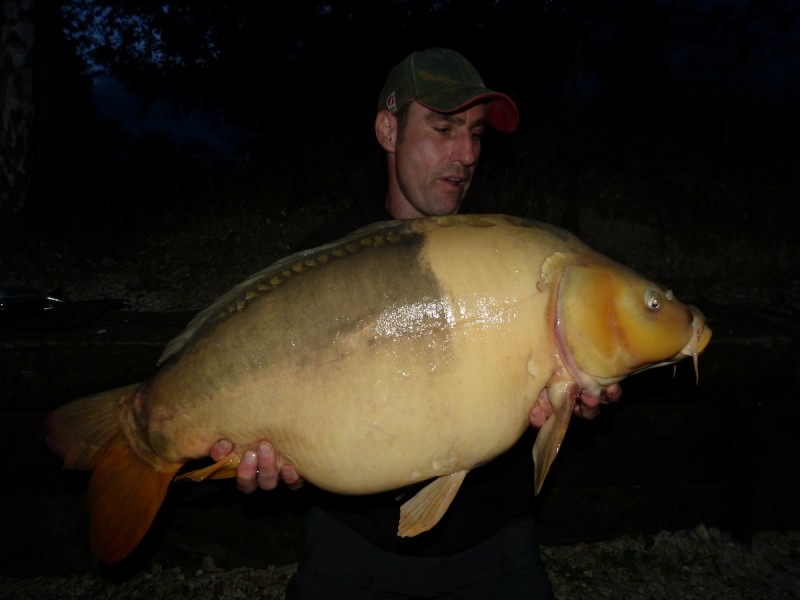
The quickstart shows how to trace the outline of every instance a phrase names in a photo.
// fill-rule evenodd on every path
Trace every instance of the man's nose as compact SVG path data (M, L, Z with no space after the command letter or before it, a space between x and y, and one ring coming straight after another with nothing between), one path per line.
M471 133L467 131L460 135L454 140L454 144L452 150L452 158L454 162L457 162L465 166L471 166L477 161L479 153L476 143Z

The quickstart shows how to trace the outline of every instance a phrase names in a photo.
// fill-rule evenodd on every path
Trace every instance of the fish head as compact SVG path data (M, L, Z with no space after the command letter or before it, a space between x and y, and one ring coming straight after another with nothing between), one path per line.
M600 260L586 264L570 264L565 267L559 283L557 307L556 337L561 357L567 369L584 389L598 389L640 371L692 357L697 374L697 357L706 347L711 337L711 332L702 313L697 308L679 302L671 291L610 260Z

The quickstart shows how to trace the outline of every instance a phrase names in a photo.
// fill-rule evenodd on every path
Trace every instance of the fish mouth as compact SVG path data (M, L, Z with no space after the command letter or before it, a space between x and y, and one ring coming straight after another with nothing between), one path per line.
M653 363L631 371L629 375L653 368L677 363L687 358L691 358L695 373L696 383L699 383L699 366L698 357L707 346L712 336L712 331L706 324L706 319L702 312L696 307L692 305L687 306L691 316L691 321L692 333L685 347L672 357L657 363Z
M712 333L711 329L706 326L706 319L702 312L695 306L689 305L688 307L692 315L692 329L693 333L688 343L676 356L673 362L689 357L693 358L692 359L696 377L696 382L699 382L699 371L698 356L706 347L711 339Z

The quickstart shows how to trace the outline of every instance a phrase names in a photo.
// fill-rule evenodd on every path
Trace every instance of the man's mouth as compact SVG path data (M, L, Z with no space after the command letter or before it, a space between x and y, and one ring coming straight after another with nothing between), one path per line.
M446 177L442 177L438 179L443 182L451 185L462 186L468 182L468 178L455 176L448 176Z

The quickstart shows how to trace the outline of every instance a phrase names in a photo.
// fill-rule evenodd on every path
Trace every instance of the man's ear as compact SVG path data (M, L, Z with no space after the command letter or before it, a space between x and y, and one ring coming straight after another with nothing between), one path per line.
M397 132L397 121L396 116L387 110L382 110L377 114L375 122L375 131L378 142L386 152L392 153L395 152Z

